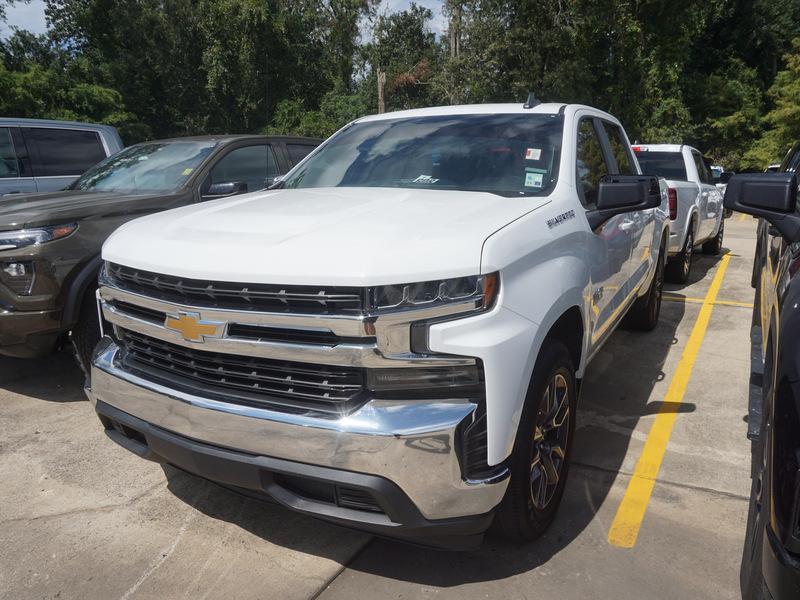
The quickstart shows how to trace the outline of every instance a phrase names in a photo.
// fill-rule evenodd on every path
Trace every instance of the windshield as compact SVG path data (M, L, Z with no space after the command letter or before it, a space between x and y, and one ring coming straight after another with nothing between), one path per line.
M683 155L679 152L662 152L636 151L636 155L643 174L653 176L661 177L671 180L688 180L686 169L684 162Z
M549 193L557 178L564 117L557 115L526 114L503 114L499 115L454 115L369 121L354 124L333 137L316 153L285 179L284 188L347 187L389 187L492 192L501 195L543 195Z
M172 141L144 143L129 147L100 163L88 171L73 184L72 189L91 191L127 191L162 192L174 190L182 186L193 172L205 159L217 144L210 141Z

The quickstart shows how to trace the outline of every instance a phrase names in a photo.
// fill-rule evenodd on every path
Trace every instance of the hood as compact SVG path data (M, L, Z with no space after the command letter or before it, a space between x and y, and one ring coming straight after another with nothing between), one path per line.
M359 286L412 282L479 274L483 242L488 236L517 218L549 202L547 197L502 197L488 193L388 188L322 188L266 191L155 214L126 223L109 238L103 248L103 259L144 270L190 278L237 282Z
M110 192L97 192L74 190L62 190L62 191L0 196L0 231L34 227L48 225L56 225L98 216L107 216L129 212L129 200L140 200L164 196L164 194L157 195L136 193Z

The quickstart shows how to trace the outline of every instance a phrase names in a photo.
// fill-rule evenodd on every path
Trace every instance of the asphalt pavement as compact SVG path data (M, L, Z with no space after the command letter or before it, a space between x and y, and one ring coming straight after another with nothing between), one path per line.
M67 351L36 361L0 359L0 598L123 599L132 598L454 598L667 599L738 598L738 575L749 494L749 443L745 437L750 359L749 334L753 297L750 281L756 222L735 213L726 223L725 256L698 256L688 284L668 285L660 325L651 333L617 330L590 366L584 382L575 441L575 453L564 501L554 525L538 542L520 547L490 538L479 551L461 553L427 550L346 530L241 496L178 471L142 460L107 440L82 390L83 378Z

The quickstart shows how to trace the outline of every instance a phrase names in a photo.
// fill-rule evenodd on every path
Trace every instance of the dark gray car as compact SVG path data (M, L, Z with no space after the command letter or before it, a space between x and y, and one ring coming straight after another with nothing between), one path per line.
M34 357L49 353L63 334L71 330L79 358L86 362L99 335L94 298L97 276L101 265L100 250L105 239L123 223L146 214L266 188L318 145L321 141L305 138L249 136L231 136L183 138L142 143L128 148L92 168L65 191L0 197L0 354L19 357Z
M25 193L61 190L68 186L87 170L102 160L122 150L123 145L116 128L106 125L50 120L0 118L0 196L11 193Z

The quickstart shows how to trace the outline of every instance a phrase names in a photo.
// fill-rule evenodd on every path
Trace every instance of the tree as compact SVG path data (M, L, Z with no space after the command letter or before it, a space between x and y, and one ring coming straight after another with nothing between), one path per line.
M778 162L794 143L800 139L800 37L794 39L792 43L793 51L785 56L786 68L778 73L768 93L769 97L774 104L774 108L767 113L764 120L768 129L749 152L745 153L745 162L747 167L761 169L772 163Z

